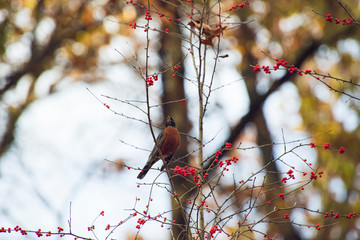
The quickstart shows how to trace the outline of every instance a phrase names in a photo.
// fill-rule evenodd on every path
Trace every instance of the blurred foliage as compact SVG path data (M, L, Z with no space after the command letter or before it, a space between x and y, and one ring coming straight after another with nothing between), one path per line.
M252 29L254 39L243 38L243 33L239 31L234 33L238 41L238 47L243 55L252 57L245 58L241 65L240 69L246 69L250 64L261 63L265 58L266 62L272 61L259 51L269 52L274 58L282 58L292 64L307 47L315 42L320 42L319 46L314 53L308 55L299 67L303 70L307 69L358 83L360 78L359 64L360 59L359 50L360 44L359 40L360 30L359 25L354 24L346 25L331 23L325 20L325 15L330 14L342 21L343 18L350 19L350 17L343 7L336 1L254 1L252 11L239 10L238 16L244 21L254 19L256 23L247 25ZM299 113L302 118L302 123L298 128L313 136L312 141L319 145L317 149L319 169L325 172L321 181L313 183L314 193L320 194L322 203L322 210L348 213L359 211L359 193L358 176L360 150L358 146L360 141L359 128L360 102L332 91L313 78L294 76L289 80L297 87L301 102ZM348 233L352 231L358 231L354 221L340 221L341 226L340 230L334 226L338 235L334 238L331 228L326 231L320 231L312 238L317 239L345 239ZM358 86L341 82L333 80L325 80L330 86L353 96L360 96L360 90ZM357 20L360 14L359 1L342 1L344 5ZM339 178L344 184L345 197L340 203L333 192L340 192L336 188L341 186L334 184L333 180ZM304 222L318 223L323 221L321 216L306 215ZM328 141L331 145L331 151L324 150L322 146ZM257 77L257 81L270 78L261 73ZM346 148L346 152L340 156L338 150L341 146ZM303 202L300 198L294 202ZM330 130L328 134L321 134ZM253 77L248 81L254 81ZM276 65L272 63L266 65ZM349 122L350 117L353 121Z

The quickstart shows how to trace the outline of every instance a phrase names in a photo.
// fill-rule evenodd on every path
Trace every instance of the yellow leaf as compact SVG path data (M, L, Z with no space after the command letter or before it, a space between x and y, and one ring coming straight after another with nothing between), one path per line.
M32 10L33 9L36 7L37 3L37 1L35 0L24 0L24 6Z

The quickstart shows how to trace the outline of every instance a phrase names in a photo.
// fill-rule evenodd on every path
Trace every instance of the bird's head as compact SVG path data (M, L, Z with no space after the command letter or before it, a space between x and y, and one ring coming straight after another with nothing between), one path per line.
M175 127L176 127L176 125L174 119L172 117L168 116L166 119L166 127L170 126Z

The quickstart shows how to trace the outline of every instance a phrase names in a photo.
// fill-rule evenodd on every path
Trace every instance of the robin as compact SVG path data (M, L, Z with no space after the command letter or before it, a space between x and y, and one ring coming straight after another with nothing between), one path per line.
M176 126L174 119L172 117L168 116L166 120L165 130L159 134L156 141L158 145L157 148L156 143L149 157L147 162L142 170L137 177L139 179L143 179L152 166L159 160L162 158L164 159L164 163L160 170L163 171L163 170L172 158L175 153L179 147L181 142L181 138ZM161 152L160 155L159 148Z

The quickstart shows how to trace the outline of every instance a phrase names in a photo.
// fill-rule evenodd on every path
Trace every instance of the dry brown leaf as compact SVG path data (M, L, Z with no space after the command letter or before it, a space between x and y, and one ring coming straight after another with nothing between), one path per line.
M202 33L206 38L201 40L201 43L205 45L213 45L213 40L215 37L215 36L219 37L219 34L224 30L228 27L227 26L223 26L223 28L221 25L216 27L211 27L210 25L203 23L202 23L198 20L193 20L187 24L192 28L195 28L199 30L199 32L202 28Z

